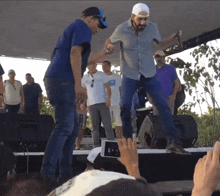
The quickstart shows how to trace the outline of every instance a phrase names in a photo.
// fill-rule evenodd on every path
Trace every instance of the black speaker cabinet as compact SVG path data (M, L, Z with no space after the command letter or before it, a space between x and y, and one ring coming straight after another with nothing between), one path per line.
M3 142L7 144L15 144L17 145L22 142L23 144L25 143L29 145L31 144L38 143L44 143L46 144L54 127L54 121L51 115L34 115L16 114L4 113L0 113L0 142Z
M160 149L166 148L166 135L164 131L164 127L161 124L161 120L160 122L159 116L155 115L148 115L150 116L146 116L142 124L138 135L139 141L143 146L153 148L162 148ZM193 117L189 115L180 115L178 116L173 116L173 120L174 124L178 131L181 136L183 147L186 148L193 147L198 137L197 123Z

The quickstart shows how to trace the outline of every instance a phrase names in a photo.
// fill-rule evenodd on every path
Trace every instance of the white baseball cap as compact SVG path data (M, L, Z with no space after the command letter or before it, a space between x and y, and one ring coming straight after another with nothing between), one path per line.
M149 17L149 13L150 14L149 8L146 4L142 3L138 3L134 5L132 10L132 14L133 14L139 17ZM146 12L146 14L144 15L139 13L141 12Z
M101 152L101 147L97 147L92 149L87 157L87 159L90 163L94 164L94 163L98 156Z
M8 74L12 74L11 73L15 74L15 71L12 69L11 68L8 72Z
M110 182L114 180L125 179L135 180L137 180L132 176L115 172L104 171L96 170L90 170L84 172L72 179L71 179L62 185L51 192L48 196L58 195L63 196L68 196L72 195L77 196L84 196L90 193L95 189L101 186L107 185Z
M165 53L161 50L159 50L155 52L154 56L158 55L161 56L165 56Z

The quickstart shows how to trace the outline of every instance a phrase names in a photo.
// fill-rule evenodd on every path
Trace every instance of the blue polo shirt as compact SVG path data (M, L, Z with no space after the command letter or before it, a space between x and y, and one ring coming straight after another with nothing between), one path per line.
M91 31L87 24L81 20L77 19L65 29L65 30L60 36L51 56L51 62L46 72L45 77L48 77L63 78L72 80L74 83L74 77L72 71L70 59L70 55L71 49L74 46L83 46L82 57L82 63L81 67L82 71L82 76L86 68L88 59L91 51L91 47L90 44L92 36Z
M157 67L156 70L155 78L160 84L159 92L161 93L164 98L165 99L166 99L172 94L173 90L173 86L174 86L173 82L178 78L176 72L175 67L165 64L160 68Z
M23 85L24 98L25 102L25 109L32 110L37 110L38 108L38 101L39 95L42 91L42 90L39 84L35 83L33 83L30 85L26 83L27 84Z
M5 73L0 63L0 76L1 76Z

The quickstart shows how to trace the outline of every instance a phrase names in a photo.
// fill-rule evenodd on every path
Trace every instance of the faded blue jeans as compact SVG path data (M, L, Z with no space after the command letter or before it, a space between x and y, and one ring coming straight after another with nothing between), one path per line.
M69 178L73 177L72 162L73 155L73 151L75 146L75 141L79 131L78 122L78 117L76 112L75 99L75 85L73 81L62 78L45 78L44 81L47 94L49 100L53 107L55 111L55 127L48 141L43 160L41 171L41 173L46 175L54 179L56 178L56 172L58 160L59 160L59 176L60 180Z
M158 82L156 81L154 77L149 78L145 78L142 74L139 81L135 80L123 76L122 82L121 101L121 115L123 130L123 134L127 139L128 137L132 138L133 130L131 122L131 108L133 96L135 92L139 86L143 86L154 101L157 108L159 112L161 121L164 126L164 131L166 132L168 144L172 142L173 141L179 143L180 141L180 137L176 128L174 125L172 115L169 107L168 106L166 101L159 92L160 86Z

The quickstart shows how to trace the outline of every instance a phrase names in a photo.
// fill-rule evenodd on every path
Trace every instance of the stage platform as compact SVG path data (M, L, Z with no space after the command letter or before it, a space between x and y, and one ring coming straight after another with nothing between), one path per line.
M154 187L159 190L165 195L169 195L170 196L180 194L180 193L184 196L189 196L193 186L193 175L196 162L197 163L198 159L203 157L208 151L214 149L210 147L203 148L184 148L192 154L190 155L175 155L167 153L165 149L138 149L139 159L139 166L141 175L146 178L149 183L153 183ZM44 152L15 152L18 162L17 167L17 172L39 172L43 158ZM82 161L86 159L86 158L91 150L73 150L73 158L74 160L73 167L75 175L79 174L85 170L86 166ZM113 166L114 171L123 173L127 173L125 168L117 159L113 158L104 158L106 162L111 162ZM220 195L220 192L218 192L213 195ZM220 183L217 190L220 191Z

